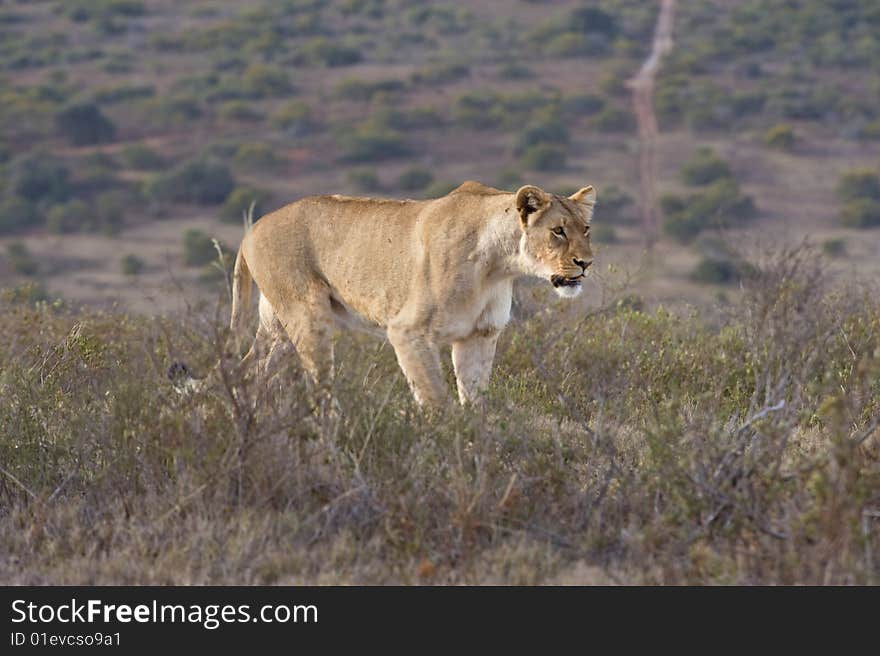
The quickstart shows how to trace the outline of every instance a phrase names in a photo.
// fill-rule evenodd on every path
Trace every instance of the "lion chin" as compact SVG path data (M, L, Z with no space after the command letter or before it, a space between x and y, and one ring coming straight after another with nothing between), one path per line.
M571 299L579 296L582 290L582 284L578 283L573 285L559 286L555 287L556 293L561 297Z

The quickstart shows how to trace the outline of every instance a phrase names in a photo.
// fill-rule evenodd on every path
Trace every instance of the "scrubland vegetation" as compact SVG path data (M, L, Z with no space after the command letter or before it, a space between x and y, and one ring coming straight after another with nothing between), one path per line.
M654 99L661 131L658 154L661 236L656 256L642 258L635 121L627 85L649 49L658 4L636 0L518 0L489 4L408 0L139 1L135 0L0 1L0 285L5 288L0 321L0 581L18 583L877 583L880 511L877 418L880 411L880 316L876 280L861 287L853 271L876 273L880 206L879 9L875 0L710 1L678 3L674 48L659 70ZM442 195L469 177L510 190L528 183L566 194L589 182L600 190L593 230L600 276L615 262L646 267L634 290L590 305L514 308L518 320L504 335L487 407L424 414L414 406L388 346L352 337L339 341L338 414L319 418L296 360L279 380L237 383L233 353L224 353L226 304L204 309L222 291L244 213L259 215L309 193L349 193L424 198ZM169 361L182 359L204 373L223 355L220 379L206 392L180 397L164 378ZM783 225L792 244L813 233L822 249L761 257L742 245ZM108 246L109 258L83 256L82 241ZM96 298L113 311L78 306L78 298ZM124 310L146 296L150 313ZM158 313L188 301L189 312Z
M814 266L815 253L799 252L767 260L749 277L741 300L715 316L675 316L663 310L641 310L629 296L594 311L567 311L563 304L506 330L485 410L450 408L431 416L415 407L388 346L347 337L338 342L340 367L333 388L339 412L320 416L294 357L280 379L242 382L228 353L211 388L181 397L164 378L168 361L183 358L204 372L224 353L224 331L210 313L176 320L68 309L52 302L25 303L8 292L0 319L5 338L0 349L0 547L0 579L17 583L764 583L877 583L880 509L880 310L875 292L831 288Z

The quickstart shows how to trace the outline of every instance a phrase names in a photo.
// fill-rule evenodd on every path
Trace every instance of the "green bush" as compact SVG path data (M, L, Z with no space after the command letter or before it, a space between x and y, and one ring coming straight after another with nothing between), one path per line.
M365 81L358 78L351 77L341 80L334 89L335 95L344 99L360 101L368 101L373 100L376 96L386 94L395 94L405 89L405 83L397 79L386 79L371 81Z
M240 83L242 89L250 98L267 98L287 95L294 90L288 72L282 68L269 64L256 63L251 65L241 74Z
M235 165L248 169L267 172L270 171L278 171L282 169L287 165L287 161L284 157L277 154L274 148L267 144L259 143L245 143L240 146L235 153L234 160Z
M90 103L80 103L64 108L55 115L55 122L59 132L75 145L89 145L110 142L115 138L115 128L113 124L100 110L97 105Z
M229 223L241 222L253 203L253 219L257 219L265 213L267 205L271 198L271 192L244 185L239 185L231 192L224 202L220 212L221 219Z
M382 186L378 174L374 168L362 167L350 169L347 176L350 185L360 192L373 192L381 190Z
M144 261L136 255L132 254L127 254L121 258L120 264L122 273L127 276L135 276L141 273L144 267Z
M861 139L873 141L880 140L880 120L873 120L868 122L859 129L856 136Z
M864 197L860 197L849 201L844 204L841 213L841 222L844 226L854 228L867 228L880 226L880 201L872 198Z
M731 171L729 165L710 148L701 148L681 167L681 176L684 183L693 186L704 186L718 180L731 177Z
M567 161L567 152L565 148L557 145L547 144L537 144L526 149L520 158L520 162L525 169L540 171L560 171L565 169Z
M98 104L114 104L126 102L137 99L154 97L156 92L154 87L150 85L119 85L117 86L103 87L96 90L93 95L94 102Z
M733 284L740 281L744 274L743 267L740 263L733 259L727 258L716 258L707 256L702 258L691 273L691 279L697 282L711 284L718 284L722 285Z
M64 203L52 206L46 214L46 228L51 232L60 234L80 231L89 227L94 221L93 210L85 201L74 199Z
M96 21L122 17L130 18L142 16L146 13L145 1L140 0L68 0L63 3L63 13L73 21L80 22L92 20Z
M794 129L790 124L776 124L766 132L764 136L764 143L769 147L781 150L788 151L794 147L796 140Z
M9 193L31 202L53 203L65 200L72 194L73 187L70 181L70 172L63 160L43 151L37 151L14 159L10 165L9 184Z
M606 103L604 98L598 95L591 93L578 93L570 95L564 97L561 108L563 113L567 116L575 118L583 116L593 116L605 108Z
M843 174L837 183L836 193L839 199L844 202L866 199L875 200L880 200L880 177L873 169L853 169Z
M737 183L731 178L722 178L708 185L700 191L685 198L667 194L660 199L664 217L663 227L667 234L684 243L690 242L706 228L728 224L732 222L739 224L753 218L757 210L752 198L742 193Z
M822 250L824 254L830 257L839 257L845 255L847 251L846 246L846 241L841 238L829 238L822 243Z
M407 191L417 191L422 190L433 182L433 174L428 170L422 167L412 167L401 173L397 180L397 187L402 190Z
M235 187L235 179L227 166L215 160L199 158L181 163L166 173L159 174L147 182L144 190L145 196L150 200L161 203L170 202L185 202L201 204L215 204L223 202Z
M184 257L185 264L189 266L203 266L215 260L218 256L213 239L202 231L197 229L190 229L184 233L183 241Z
M303 136L315 131L319 127L319 122L316 118L312 109L309 105L302 101L292 101L283 105L271 115L270 120L272 124L285 130L293 136Z
M96 195L94 208L94 222L90 227L99 229L106 235L117 235L124 223L125 215L125 209L132 201L131 195L125 191L109 191Z
M632 131L635 127L635 120L632 114L628 111L615 107L607 107L596 115L593 121L594 126L601 132L617 133L628 132Z
M619 238L614 227L605 223L593 224L591 231L592 239L601 244L613 244L618 242Z
M220 119L247 122L255 122L263 119L264 115L254 107L250 102L233 100L222 103L217 110L217 115Z
M360 49L345 45L324 37L319 37L308 42L303 49L303 54L307 60L313 63L319 63L329 67L338 67L354 65L364 60Z
M405 156L410 153L410 149L403 137L396 131L385 128L379 128L370 124L366 124L357 127L353 130L342 133L338 139L343 152L343 160L351 162L376 162Z
M18 196L12 196L0 197L0 234L6 234L15 232L22 229L36 226L42 219L32 203Z
M542 144L566 145L570 139L569 131L563 120L555 118L534 122L527 126L516 138L514 149L515 154L520 155L524 153L531 147Z
M437 180L425 187L422 191L421 196L424 198L438 198L446 195L449 193L459 185L458 183L440 180Z
M635 204L633 197L617 185L611 184L599 190L601 194L599 201L601 210L599 210L602 222L618 224L623 224L633 222L634 218L630 213Z
M7 260L13 270L20 275L29 276L35 275L39 271L39 266L36 260L33 256L25 243L18 241L7 243L6 250L6 254Z
M534 72L527 65L515 62L507 62L499 66L497 73L498 79L507 80L521 80L530 79L535 76Z
M452 63L440 63L433 64L420 68L411 75L411 81L415 84L420 84L436 86L458 81L467 77L470 75L470 69L466 64Z
M145 144L135 144L127 145L121 152L122 160L128 168L139 171L151 171L160 169L165 167L166 163L165 159L157 152Z

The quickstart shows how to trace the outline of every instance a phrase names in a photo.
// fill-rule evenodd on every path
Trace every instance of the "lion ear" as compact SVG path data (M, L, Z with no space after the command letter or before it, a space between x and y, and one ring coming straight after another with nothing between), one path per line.
M595 205L597 198L595 188L589 185L580 189L569 197L570 200L588 205L591 207Z
M516 207L524 226L528 226L528 216L546 207L550 201L550 196L538 187L531 185L522 186L516 193L515 198Z

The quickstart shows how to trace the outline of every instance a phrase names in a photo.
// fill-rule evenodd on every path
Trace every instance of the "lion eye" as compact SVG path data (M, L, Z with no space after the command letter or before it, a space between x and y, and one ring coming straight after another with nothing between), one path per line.
M552 233L557 236L560 237L565 237L565 232L563 228L561 227L557 227L552 229Z

